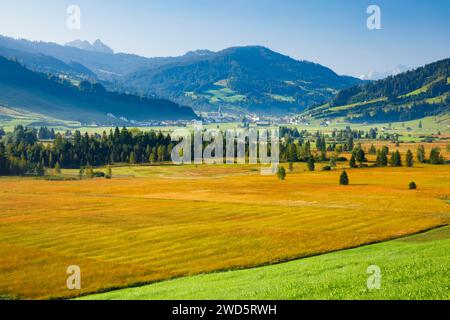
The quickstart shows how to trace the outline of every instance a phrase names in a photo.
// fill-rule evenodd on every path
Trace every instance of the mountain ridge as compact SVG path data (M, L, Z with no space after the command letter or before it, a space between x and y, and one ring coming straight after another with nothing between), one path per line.
M341 90L337 95L326 104L309 108L305 114L317 118L343 118L347 120L359 122L366 121L375 122L416 120L423 117L436 115L450 112L450 58L431 63L419 68L380 80L356 86Z
M359 75L359 79L363 80L376 81L384 79L390 76L394 76L403 73L412 69L412 68L402 65L397 65L394 69L387 71L379 72L381 71L372 71L367 73L360 76Z
M95 40L91 45L90 41L77 39L77 40L72 41L64 44L64 46L69 47L77 48L83 50L102 53L113 54L114 54L114 50L105 44L99 39Z
M77 121L85 124L93 122L104 124L124 123L130 121L138 121L143 122L157 120L190 120L198 118L191 108L182 106L165 99L153 99L107 91L101 84L82 81L79 85L75 86L63 79L31 71L15 61L0 57L0 105L12 108L19 108L24 110L54 117L63 120Z
M191 105L200 109L211 104L213 108L231 109L236 106L240 111L256 112L273 114L299 111L314 103L325 101L340 89L361 82L357 79L345 76L340 76L330 69L319 64L302 60L297 60L262 46L241 46L232 47L197 58L190 61L181 61L151 69L141 70L125 78L124 85L133 88L144 94L154 93L160 96L165 96L179 103Z
M23 52L20 62L38 72L58 73L58 68L48 66L42 57L51 57L69 66L75 62L79 70L83 66L84 72L80 70L66 71L67 67L62 68L63 74L69 77L73 76L78 80L100 81L110 90L171 99L180 104L192 106L198 110L214 111L220 107L234 113L244 113L253 112L265 114L282 114L298 112L309 106L327 101L339 90L361 81L352 77L338 75L328 68L311 62L294 59L261 46L232 47L216 52L208 50L196 50L177 57L163 57L147 58L131 54L96 52L53 43L37 42L0 36L0 50L9 51L8 59L14 57L14 52ZM39 66L37 56L44 65Z

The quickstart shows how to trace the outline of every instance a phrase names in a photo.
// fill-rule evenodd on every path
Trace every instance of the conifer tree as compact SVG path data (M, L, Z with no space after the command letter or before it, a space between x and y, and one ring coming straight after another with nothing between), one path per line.
M402 166L402 162L400 153L397 149L397 151L393 152L391 156L390 163L392 167L400 167Z
M345 172L347 171L343 171L343 172L340 177L340 185L349 185L349 178L347 173Z
M156 156L155 152L152 151L149 158L149 162L152 164L154 164L156 161Z
M89 166L89 167L86 168L86 177L90 179L94 178L94 172L93 168Z
M348 151L353 151L354 147L354 142L353 135L351 135L348 141Z
M349 163L350 168L354 168L358 167L356 165L356 160L354 155L353 153L349 162Z
M381 162L381 166L387 166L388 164L388 160L389 148L386 146L384 146L381 151L380 162Z
M307 166L309 171L314 171L315 169L315 161L313 156L311 154L309 158L308 157Z
M45 170L42 160L36 167L36 175L39 176L44 176L45 174Z
M61 172L61 167L59 163L60 162L56 162L55 167L54 165L54 170L55 174L60 174Z
M430 164L436 165L443 164L443 159L440 153L440 149L437 147L436 147L432 149L430 153Z
M358 148L355 153L355 160L360 163L361 166L363 163L366 159L364 151L361 147L358 147Z
M165 159L165 154L166 150L164 146L160 146L157 151L158 162L163 162Z
M413 155L411 151L412 150L408 150L406 156L406 166L409 167L413 167Z
M280 181L281 180L285 180L286 176L286 171L284 167L282 166L281 165L278 169L277 175Z
M417 159L419 163L424 163L425 161L425 149L423 145L420 145L417 149Z
M381 152L382 151L378 150L377 149L376 166L381 167L382 165Z
M136 156L134 151L132 152L131 153L129 159L130 164L136 164Z

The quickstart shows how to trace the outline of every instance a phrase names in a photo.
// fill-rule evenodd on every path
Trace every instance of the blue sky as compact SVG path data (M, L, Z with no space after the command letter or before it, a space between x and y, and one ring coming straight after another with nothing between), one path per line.
M295 58L313 61L330 67L338 73L356 76L372 71L385 71L393 69L398 65L417 66L450 56L450 0L420 1L410 0L215 0L41 0L0 1L0 33L8 36L63 43L79 38L92 41L99 38L115 50L147 56L170 56L179 55L191 50L200 49L220 50L230 46L251 45L262 45ZM382 30L368 30L366 26L367 15L366 10L371 3L380 6L382 14ZM66 9L73 3L81 8L81 31L68 30Z

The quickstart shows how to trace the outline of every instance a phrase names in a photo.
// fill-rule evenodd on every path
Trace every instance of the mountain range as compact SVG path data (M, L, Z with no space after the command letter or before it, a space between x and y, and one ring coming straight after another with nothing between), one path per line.
M337 74L328 68L312 62L297 60L261 46L234 47L216 52L205 50L196 50L177 57L147 58L132 54L116 53L99 39L94 42L75 40L63 46L55 43L37 42L0 36L0 55L19 64L29 72L39 73L42 82L55 89L55 82L62 92L76 92L81 98L63 102L70 108L63 112L41 101L37 103L37 90L24 84L14 92L6 90L9 81L3 77L2 103L18 107L22 104L33 111L45 114L55 113L70 119L69 112L72 107L74 118L89 114L84 121L111 121L111 117L105 118L105 114L136 120L196 118L191 108L178 105L190 106L196 111L218 111L240 115L250 113L270 115L302 114L318 118L342 118L352 121L391 121L411 119L448 111L448 59L413 70L403 72L406 67L400 67L389 73L396 74L377 81L367 81ZM64 96L53 92L41 92L53 104ZM85 102L93 99L99 94L100 98L89 106ZM382 75L371 74L364 79L377 78ZM92 91L80 89L82 85L96 89ZM24 99L30 92L34 94L33 99Z
M406 66L402 65L397 65L394 69L387 71L382 72L376 71L372 71L367 73L360 76L359 79L364 80L374 81L383 79L388 77L397 75L401 73L403 73L412 69Z
M262 114L282 114L299 112L309 106L327 101L335 95L339 90L361 82L357 79L338 75L330 69L315 63L296 60L261 46L232 47L218 52L211 52L195 56L188 60L184 59L155 68L141 70L124 78L122 85L144 94L154 94L167 97L182 104L191 105L198 110L215 110L219 107L224 110L242 113L248 112Z
M333 97L339 90L361 82L359 79L338 75L328 68L308 61L300 61L259 46L229 48L218 52L203 50L192 51L178 57L147 58L131 54L115 53L99 40L91 44L86 41L76 40L63 46L53 43L37 42L0 36L0 54L9 58L13 58L34 71L62 75L79 80L98 81L111 90L171 99L178 103L191 106L197 110L216 111L220 106L224 110L239 113L254 112L264 114L282 114L298 112L312 105L324 102Z
M99 39L98 39L94 42L92 44L88 41L83 41L78 39L71 42L66 43L65 46L70 47L77 48L83 50L102 53L110 54L114 54L114 53L113 49L112 49L106 45Z
M148 122L154 120L189 120L198 118L191 108L180 106L166 99L154 99L108 91L100 84L83 81L75 85L63 78L48 75L31 71L15 61L0 57L0 105L3 109L24 111L47 116L57 119L75 121L85 124L95 123L100 124L126 124L140 122Z
M55 59L61 64L69 65L73 63L83 65L86 70L77 72L69 75L81 78L85 78L94 76L96 80L106 81L119 78L125 75L142 69L159 65L159 62L168 60L170 58L146 58L135 55L119 53L115 54L82 49L66 45L65 46L54 43L33 41L22 39L15 39L8 37L0 36L0 49L3 55L11 58L18 55L17 60L34 71L44 71L49 68L45 60L50 58ZM41 65L32 63L37 60L42 61ZM61 73L65 74L65 70L61 70Z
M377 81L355 86L342 90L330 101L323 105L309 108L305 114L317 118L343 118L350 121L363 122L407 121L450 112L450 59L445 59L425 66Z

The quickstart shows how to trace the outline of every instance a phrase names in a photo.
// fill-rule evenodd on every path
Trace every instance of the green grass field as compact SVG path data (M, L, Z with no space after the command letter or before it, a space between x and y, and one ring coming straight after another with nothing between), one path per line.
M12 131L16 125L33 126L37 127L46 125L57 130L64 131L71 128L78 127L81 125L79 122L70 121L66 121L35 113L28 111L15 108L10 108L0 105L0 127L2 127L7 131Z
M368 124L358 123L338 122L334 121L327 127L319 126L322 121L312 120L310 126L288 126L291 127L296 127L300 130L306 130L313 133L319 131L326 133L331 134L334 129L341 130L345 130L347 126L351 126L352 130L359 131L357 130L367 131L371 128L377 128L380 133L382 132L382 128L386 128L391 127L391 130L387 131L387 133L400 135L399 140L402 142L418 142L422 141L424 136L436 135L439 133L446 135L450 134L450 114L445 114L434 117L427 117L416 120L401 122L386 123ZM418 128L420 123L422 123L422 128ZM408 127L412 129L412 131L408 131Z
M230 299L395 299L450 299L450 225L424 233L383 243L342 251L280 264L251 269L210 274L181 278L146 286L126 289L85 297L81 299L157 299L161 300L172 299L193 299L197 300ZM366 269L371 265L378 265L381 270L381 289L367 290L367 280L369 276Z

